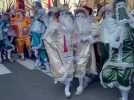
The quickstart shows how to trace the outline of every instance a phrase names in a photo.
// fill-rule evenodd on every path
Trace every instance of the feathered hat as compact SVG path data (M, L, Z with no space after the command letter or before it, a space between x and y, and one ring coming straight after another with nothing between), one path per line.
M57 12L60 10L56 7L51 7L53 8L50 8L48 12L48 16L52 16Z
M65 9L61 9L60 12L60 16L64 15L68 15L72 17L73 19L73 14L69 11Z
M88 14L91 15L92 15L93 11L93 9L92 8L87 6L85 6L81 7L88 11Z
M86 15L87 17L89 14L89 13L85 8L81 7L75 10L75 16L80 13L82 13Z
M113 10L113 6L109 4L108 4L104 6L99 10L98 15L98 16L102 16L107 12L111 12L112 14Z

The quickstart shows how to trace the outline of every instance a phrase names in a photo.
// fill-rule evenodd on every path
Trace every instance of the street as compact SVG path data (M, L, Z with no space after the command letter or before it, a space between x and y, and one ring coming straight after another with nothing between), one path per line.
M54 85L54 82L52 78L40 71L36 70L34 70L31 68L33 63L29 61L25 61L20 63L20 61L16 61L15 63L8 63L0 64L0 100L67 100L64 95L64 86L61 84ZM97 82L95 83L90 85L84 92L84 93L79 96L76 96L74 92L74 88L70 89L72 90L72 95L70 99L71 100L119 100L119 96L120 96L119 92L115 89L105 89ZM132 89L132 90L129 97L130 99L128 100L133 100L134 96L134 89ZM28 62L30 63L27 63Z

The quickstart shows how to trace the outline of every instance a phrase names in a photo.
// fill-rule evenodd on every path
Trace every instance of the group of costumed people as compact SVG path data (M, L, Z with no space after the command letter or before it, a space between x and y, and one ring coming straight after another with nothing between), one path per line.
M3 13L0 17L0 62L3 63L3 61L7 60L11 62L14 62L12 58L12 53L17 53L19 59L23 60L27 57L32 59L34 55L35 60L35 64L36 66L40 66L43 65L48 67L48 59L46 51L44 45L43 46L42 35L45 33L46 29L47 22L46 18L45 11L42 7L40 3L36 2L38 3L35 6L34 12L34 16L30 16L30 17L25 15L25 11L21 9L16 9L18 10L12 9L10 11Z
M128 12L126 0L114 0L112 4L107 5L98 10L97 17L93 16L93 12L92 8L85 6L77 8L74 12L74 14L67 9L54 8L50 9L47 15L45 14L45 10L42 8L40 3L37 3L38 5L35 10L33 18L26 17L24 12L21 10L17 11L16 16L13 12L10 14L10 18L8 18L7 14L2 15L0 19L0 61L2 62L3 59L7 59L12 62L11 55L12 51L16 51L21 60L25 60L25 50L26 48L30 59L34 55L35 64L36 68L41 66L45 66L45 70L49 71L54 79L54 83L56 84L59 82L64 84L65 86L64 92L66 97L70 97L71 95L70 87L72 86L72 82L74 78L78 79L78 82L76 90L76 95L80 95L87 86L95 81L100 80L101 85L105 88L118 88L121 94L121 100L128 100L128 95L132 85L133 80L132 80L134 72L134 12Z

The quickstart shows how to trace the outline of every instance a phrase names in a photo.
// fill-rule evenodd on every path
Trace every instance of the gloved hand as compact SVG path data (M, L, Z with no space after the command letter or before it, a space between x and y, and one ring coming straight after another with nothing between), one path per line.
M85 37L81 39L81 42L85 42L94 43L95 38L94 40L93 36L89 35L88 37Z
M118 38L117 37L115 41L111 41L110 44L111 47L115 48L119 48L122 43L119 37Z

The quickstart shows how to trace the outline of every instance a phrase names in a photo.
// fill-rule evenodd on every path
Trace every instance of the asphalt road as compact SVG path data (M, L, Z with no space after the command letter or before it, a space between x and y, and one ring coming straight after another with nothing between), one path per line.
M3 64L13 73L8 74L0 75L0 100L67 100L64 95L64 87L62 84L54 85L54 80L43 73L37 70L29 70L23 66L18 63L12 63L14 64L8 63ZM72 98L71 96L70 100L119 100L120 93L115 89L105 89L97 82L95 83L90 85L84 92L84 93L79 96L76 96L74 92L74 91L76 89L72 88ZM129 100L134 100L134 90L133 88L129 96Z

